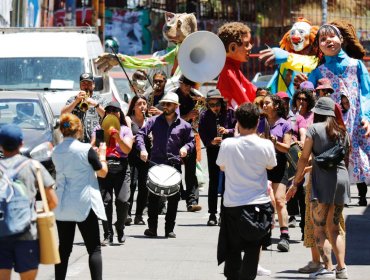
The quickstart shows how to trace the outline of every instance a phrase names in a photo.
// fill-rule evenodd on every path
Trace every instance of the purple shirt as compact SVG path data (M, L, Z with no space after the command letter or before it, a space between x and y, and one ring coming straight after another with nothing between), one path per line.
M139 151L146 151L145 142L151 131L153 140L152 150L150 156L152 161L159 164L164 163L169 163L167 159L176 157L179 161L179 152L182 147L186 147L188 154L192 152L195 146L194 139L194 135L190 124L177 116L176 120L170 125L167 122L163 114L150 118L145 126L140 129L136 135L136 144Z
M289 121L291 123L293 135L292 136L294 141L300 140L300 135L299 130L302 128L307 129L308 126L306 121L304 117L298 114L295 114L290 111L289 116L288 114L287 121Z
M129 127L122 125L120 128L119 134L121 139L125 138L123 137L128 137L133 138L133 135L131 130ZM118 143L116 141L116 145L115 150L120 156L120 158L126 158L129 156L123 152L120 147ZM94 130L92 134L95 138L96 134L96 130L100 130L102 126L98 125L94 128ZM112 155L105 155L108 157Z
M279 118L275 123L274 125L270 127L270 134L276 137L279 142L283 142L284 135L292 131L291 127L290 122L282 118ZM260 133L264 133L265 126L265 122L267 122L268 121L264 118L261 118L258 125L257 132Z
M206 147L213 146L211 142L217 135L217 118L215 114L209 109L201 114L200 118L198 131L203 143ZM236 121L234 117L234 111L231 109L229 109L225 112L220 114L218 122L219 125L229 130L227 135L222 136L225 138L233 136L235 127Z

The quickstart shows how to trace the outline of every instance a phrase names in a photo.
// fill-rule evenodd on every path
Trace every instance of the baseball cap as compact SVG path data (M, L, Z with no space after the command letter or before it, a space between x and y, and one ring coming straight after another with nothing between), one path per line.
M310 90L314 91L315 89L315 88L312 82L308 81L305 81L300 84L300 89L303 90Z
M168 94L167 92L159 102L161 103L164 102L168 102L173 103L179 105L179 99L177 94L173 92L168 92Z
M23 135L22 131L20 127L14 124L6 124L0 128L0 146L2 146L4 150L9 151L13 151L21 145L23 140Z
M94 82L93 74L91 73L84 73L80 75L80 82L83 81L90 81Z
M223 96L222 96L220 91L217 89L212 89L208 91L206 95L206 98L209 99L214 98L218 98L223 99Z
M335 107L335 102L329 97L320 97L312 110L312 112L313 112L317 114L327 116L331 116L335 117L335 111L334 113Z
M179 79L179 81L187 85L189 85L193 87L194 85L195 87L195 82L190 80L183 75L181 75Z
M121 110L121 107L119 102L117 101L113 101L109 102L105 107L105 111L108 107L111 107L116 108Z
M290 99L290 98L286 92L281 91L275 94L282 99L286 98Z

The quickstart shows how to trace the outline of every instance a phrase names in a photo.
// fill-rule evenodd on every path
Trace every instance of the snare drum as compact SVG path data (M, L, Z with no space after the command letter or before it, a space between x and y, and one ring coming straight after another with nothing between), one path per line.
M147 186L150 192L156 195L161 196L165 196L165 197L174 195L179 192L182 179L181 174L178 170L173 167L164 164L160 164L154 166L149 169L148 174L148 179Z
M292 143L289 150L287 154L287 169L288 179L289 181L293 179L295 176L297 169L297 164L300 157L302 151L299 145L295 142L293 143Z

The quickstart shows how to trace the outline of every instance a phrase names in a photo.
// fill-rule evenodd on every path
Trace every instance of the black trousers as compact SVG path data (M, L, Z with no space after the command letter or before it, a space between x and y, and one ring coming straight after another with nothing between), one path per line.
M256 278L261 246L261 240L253 242L246 242L239 233L240 229L239 227L241 215L241 207L224 207L222 214L220 236L223 231L226 235L227 241L227 250L225 257L224 275L229 280L248 280ZM244 251L244 255L242 259L242 251Z
M56 221L59 239L59 252L61 260L61 263L55 265L55 280L64 280L66 277L69 257L72 251L76 225L77 225L80 231L89 255L89 264L91 279L96 280L102 280L102 262L100 242L98 218L92 209L84 222L62 221Z
M180 199L180 192L175 193L177 194L167 197L167 212L165 218L165 233L171 233L174 229L176 217L177 215L178 203ZM159 206L160 202L163 197L154 194L149 191L148 200L148 227L154 231L156 231L158 226L158 220ZM181 166L179 165L172 166L177 169L181 174Z
M147 182L148 169L149 167L148 163L141 160L137 156L130 161L130 169L131 169L130 173L131 177L130 189L130 193L129 204L130 202L129 211L129 216L131 216L132 207L136 188L138 189L137 197L136 202L136 208L135 215L138 217L142 217L144 208L147 206L148 200L148 190L146 186Z
M306 210L305 197L305 189L303 183L298 186L297 191L294 197L291 198L287 203L287 207L288 215L291 216L300 215L301 219L300 223L299 224L302 233L304 232L305 222L305 214Z
M367 191L367 187L366 183L362 182L363 183L357 183L358 194L360 198L366 198Z
M216 146L212 147L207 147L206 151L207 153L207 158L209 178L208 199L208 213L212 214L216 214L217 212L218 196L218 189L220 178L220 169L216 162L220 147L219 146ZM225 179L223 174L223 184L224 186ZM222 208L222 202L221 200L221 210Z
M187 205L198 204L199 196L198 181L196 175L196 150L194 149L184 161L185 173L185 178L186 190L184 190L182 186L181 191L181 197L186 200Z
M104 238L114 237L113 236L112 218L113 212L113 190L116 198L115 201L117 220L115 223L115 227L118 229L124 229L124 224L127 217L129 208L130 186L130 171L127 159L126 159L121 162L123 166L123 170L118 173L113 173L109 172L105 178L98 178L101 193L107 217L107 221L102 221L104 232Z
M176 217L177 215L178 203L180 199L180 194L179 192L174 195L167 198L168 203L167 206L167 212L165 218L165 233L169 233L174 231ZM154 231L156 231L158 226L158 217L159 207L158 207L161 197L149 192L148 201L148 227Z

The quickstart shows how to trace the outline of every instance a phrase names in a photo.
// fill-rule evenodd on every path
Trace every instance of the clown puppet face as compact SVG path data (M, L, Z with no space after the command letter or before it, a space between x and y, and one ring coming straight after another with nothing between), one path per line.
M290 31L290 40L292 45L295 52L299 52L306 48L306 47L310 45L309 38L310 33L311 29L311 25L305 22L296 22L292 27Z

